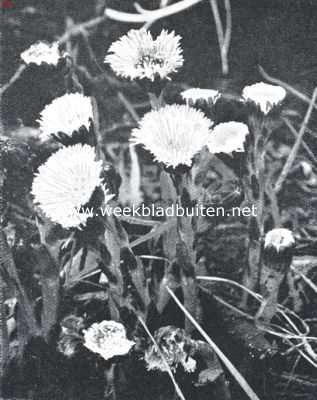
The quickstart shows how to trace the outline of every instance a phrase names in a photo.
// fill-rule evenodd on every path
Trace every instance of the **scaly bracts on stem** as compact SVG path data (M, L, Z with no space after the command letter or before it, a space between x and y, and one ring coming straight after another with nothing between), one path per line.
M291 231L282 228L280 229L274 229L266 233L263 254L263 262L260 281L261 290L264 297L264 301L261 306L255 318L269 324L275 314L277 309L279 288L289 269L291 264L293 253L293 249L295 245L295 240Z

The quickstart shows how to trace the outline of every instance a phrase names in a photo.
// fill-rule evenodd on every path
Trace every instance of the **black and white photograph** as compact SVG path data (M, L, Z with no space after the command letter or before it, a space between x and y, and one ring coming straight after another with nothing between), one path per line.
M317 0L0 0L0 389L0 400L317 400Z

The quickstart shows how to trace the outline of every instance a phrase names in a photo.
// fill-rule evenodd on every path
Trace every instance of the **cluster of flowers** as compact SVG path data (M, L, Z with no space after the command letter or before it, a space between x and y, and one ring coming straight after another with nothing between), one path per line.
M151 152L157 161L174 168L180 165L191 166L193 157L206 146L212 154L239 152L243 151L246 137L249 133L248 126L240 122L232 121L214 125L212 121L205 116L203 112L193 106L199 101L203 101L215 103L222 94L217 91L209 89L193 88L181 93L186 105L167 105L149 112L142 118L138 127L132 131L131 143L142 145ZM32 193L35 201L46 215L54 222L60 224L65 228L79 227L84 226L89 215L73 213L87 203L97 187L102 187L106 194L105 198L107 202L111 197L103 185L100 176L102 169L102 161L97 161L94 148L88 145L75 144L61 149L51 156L40 168L34 180ZM116 74L125 78L153 81L158 78L167 79L183 65L183 60L180 37L165 30L154 40L151 34L144 29L130 31L111 46L105 60ZM48 140L51 136L61 133L70 137L83 126L88 130L93 121L93 112L91 99L79 93L70 93L58 98L44 108L40 115L39 122L42 140ZM256 103L263 114L267 114L272 108L283 100L287 93L283 88L261 82L244 88L242 95L243 101ZM60 51L58 43L48 44L41 42L33 45L20 55L26 64L34 63L39 65L43 63L57 65L60 59L66 55Z
M148 112L141 120L138 128L133 129L131 143L140 144L152 153L155 159L166 166L175 168L180 165L191 166L193 157L206 146L212 154L239 152L244 151L244 143L249 132L248 126L240 122L232 121L215 125L204 113L195 107L197 102L215 103L222 95L217 90L194 88L185 91L181 94L185 104L166 105ZM98 187L103 190L105 204L112 198L102 179L103 166L96 153L95 148L87 144L78 143L60 148L40 167L34 178L32 190L34 201L50 220L67 228L80 228L86 224L88 215L74 212L87 204ZM180 44L180 37L165 30L154 40L151 34L144 29L131 31L111 46L105 60L117 75L125 78L154 81L167 79L182 66L184 61ZM81 129L89 130L93 124L93 106L90 98L78 93L70 93L56 99L41 112L39 120L40 132L40 139L45 141L61 133L70 138ZM115 356L127 354L135 343L127 339L124 325L114 321L104 321L93 325L88 329L83 331L84 345L91 351L100 355L107 360ZM166 330L158 331L156 339L165 343L161 350L170 367L175 368L180 364L189 372L195 370L196 364L185 349L188 344L188 340L179 329ZM255 103L261 112L265 115L285 98L287 92L282 88L261 82L244 88L242 95L242 101ZM33 45L20 55L26 64L48 64L56 66L65 55L60 51L58 43L48 44L41 42ZM281 247L293 240L288 231L284 230L281 235L273 234L267 237L266 247L273 246L279 252ZM154 346L144 355L149 369L164 369L159 350Z
M69 358L75 356L81 345L105 360L110 360L115 357L127 355L136 343L128 339L126 329L121 323L111 320L105 320L98 323L94 323L87 329L83 329L83 322L82 318L72 316L65 318L62 322L62 329L58 345L59 351ZM164 326L156 331L154 335L155 344L150 345L145 351L144 356L144 360L148 370L158 370L166 372L169 367L173 372L180 366L188 373L194 372L196 368L196 361L193 357L195 354L196 346L195 341L188 336L183 329L177 328L173 326Z

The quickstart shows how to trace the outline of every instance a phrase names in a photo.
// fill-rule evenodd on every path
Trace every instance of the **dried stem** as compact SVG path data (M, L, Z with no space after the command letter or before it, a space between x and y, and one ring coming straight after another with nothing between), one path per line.
M172 290L166 287L166 289L175 302L183 312L185 315L195 327L206 341L211 347L236 380L237 382L245 392L251 400L260 400L259 398L253 390L245 379L240 373L237 369L220 349L212 340L209 336L203 329L186 309L176 296Z
M317 164L317 159L316 157L304 140L302 138L302 142L301 143L307 154L313 162ZM282 118L282 119L286 125L290 130L293 134L296 139L298 138L298 133L292 123L286 118ZM308 129L306 129L307 131L308 133Z
M70 40L71 38L75 36L82 35L84 31L95 27L102 23L106 20L106 15L102 16L100 16L82 23L73 25L70 29L66 30L64 34L58 38L58 43L63 44Z
M11 85L15 83L20 77L26 68L26 65L22 64L18 67L18 68L14 74L7 83L3 85L0 89L0 97L9 89Z
M73 25L70 29L66 30L64 34L57 39L60 44L65 44L72 38L79 35L82 35L84 31L95 27L102 23L107 19L107 15L103 15L90 20L79 24ZM21 64L13 75L7 83L3 85L0 89L0 97L18 80L27 66L25 64Z
M317 294L317 285L310 279L305 275L299 271L297 270L292 266L291 265L291 270L293 271L302 278L307 285L310 286L313 291Z
M269 82L278 85L282 87L287 91L292 94L296 97L305 102L309 104L311 103L311 98L308 96L302 93L290 85L286 83L279 79L275 78L271 76L260 66L259 67L259 71L260 73L263 77L265 79ZM317 105L314 104L313 106L316 110L317 109Z
M281 173L277 180L276 185L275 183L274 190L277 194L281 189L284 182L287 177L292 166L294 162L298 152L301 145L302 139L304 135L311 116L312 112L314 108L317 95L317 88L315 88L314 92L307 111L300 129L298 136L290 153L285 163Z
M317 367L316 361L317 359L317 355L311 346L309 342L310 341L316 342L317 337L312 336L308 336L310 329L306 322L295 313L287 308L277 303L277 312L293 330L293 332L280 326L272 324L258 325L259 329L274 336L282 338L290 344L292 349L295 349L307 361L311 364ZM251 295L262 304L264 300L263 296L234 281L224 278L205 276L197 276L197 279L212 282L222 282L230 284L239 288ZM221 303L236 312L246 317L245 313L233 306L227 303L221 299ZM288 315L289 314L302 325L303 329L302 333L299 329ZM300 342L294 347L294 343L290 340L296 340ZM303 346L305 350L300 350L297 346ZM248 319L253 319L253 317L249 315Z
M226 26L224 30L224 28L221 19L217 0L209 0L213 14L214 20L215 22L218 41L220 52L221 61L222 67L222 71L223 75L227 75L229 73L228 56L229 48L231 39L232 25L232 20L231 7L230 0L225 0L226 20Z
M140 5L136 5L137 10L142 11L137 14L133 13L122 12L114 9L106 8L105 12L105 16L111 19L122 22L131 23L141 23L152 22L169 16L178 13L195 5L203 1L204 0L183 0L168 6L155 10L145 10Z

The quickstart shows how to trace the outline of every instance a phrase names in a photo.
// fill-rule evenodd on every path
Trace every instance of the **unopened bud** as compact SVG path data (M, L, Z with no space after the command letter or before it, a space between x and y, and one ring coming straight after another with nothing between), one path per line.
M282 228L278 228L270 231L266 234L265 239L263 255L263 265L262 265L260 281L261 293L263 296L263 302L257 314L257 319L260 319L266 323L269 323L275 314L277 307L279 288L289 269L292 261L293 249L295 246L295 239L292 232L290 230Z
M283 228L278 228L272 230L267 233L265 237L264 248L264 262L266 266L276 271L284 274L288 269L290 265L292 257L293 249L295 245L295 239L292 232L290 230Z

